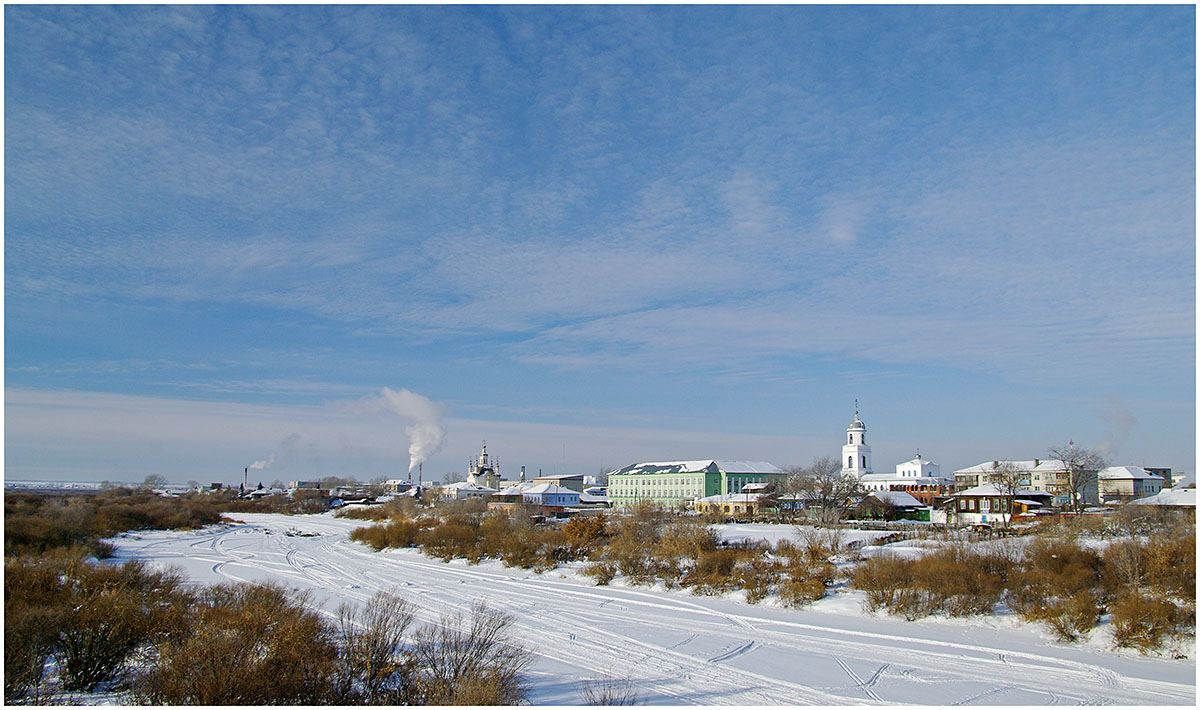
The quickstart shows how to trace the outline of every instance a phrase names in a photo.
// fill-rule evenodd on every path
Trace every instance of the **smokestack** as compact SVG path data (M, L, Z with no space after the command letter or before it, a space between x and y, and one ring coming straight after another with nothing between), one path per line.
M247 484L248 486L248 468L247 466L244 470L244 476L243 489Z
M420 488L422 479L423 468L423 464L419 462L418 467L418 489Z

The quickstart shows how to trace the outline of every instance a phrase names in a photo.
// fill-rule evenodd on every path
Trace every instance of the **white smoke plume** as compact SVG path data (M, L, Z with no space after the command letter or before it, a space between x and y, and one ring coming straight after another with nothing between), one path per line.
M1105 456L1112 456L1117 454L1133 430L1140 426L1140 422L1127 405L1124 400L1116 396L1109 396L1104 404L1099 407L1099 417L1113 428L1104 430L1102 442L1096 448Z
M256 461L248 467L253 470L267 469L270 468L273 463L276 455L272 453L267 460Z
M446 406L406 389L394 390L384 386L379 396L370 398L368 403L412 421L405 429L410 442L409 451L410 459L409 472L428 459L439 452L445 440L446 430L441 420L446 411Z

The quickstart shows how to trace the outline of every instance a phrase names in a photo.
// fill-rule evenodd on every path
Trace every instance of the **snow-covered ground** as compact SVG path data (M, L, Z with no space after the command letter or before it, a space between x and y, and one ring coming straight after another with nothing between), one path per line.
M534 704L577 705L579 681L606 677L634 679L644 703L655 705L845 705L849 704L996 705L1105 704L1195 706L1195 660L1170 660L1108 650L1107 632L1098 628L1091 643L1075 646L1054 643L1041 629L1006 618L907 621L862 613L860 593L843 590L804 610L747 604L736 598L696 597L688 592L614 585L599 587L567 566L541 575L488 562L473 566L459 560L446 565L411 549L376 552L347 538L351 530L366 523L320 515L235 514L240 523L187 532L145 532L115 538L118 560L135 558L178 569L196 583L275 580L295 590L308 590L330 614L342 601L363 601L380 589L396 591L419 607L419 618L432 621L444 612L467 612L475 599L516 614L521 641L537 655L530 672ZM721 531L728 538L791 534L788 526L724 526Z

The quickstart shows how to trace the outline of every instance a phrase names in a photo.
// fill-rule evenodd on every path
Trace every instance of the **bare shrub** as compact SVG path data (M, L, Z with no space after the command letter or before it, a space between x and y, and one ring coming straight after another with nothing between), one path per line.
M595 579L597 586L604 586L609 584L615 577L617 570L612 563L600 561L592 564L582 570L582 573Z
M1147 546L1147 583L1152 588L1179 598L1195 602L1196 582L1196 536L1193 530L1185 534L1178 535L1166 533L1153 536Z
M67 597L61 578L61 568L49 561L30 558L6 559L4 571L5 605L4 619L5 699L8 704L29 697L34 703L45 700L43 681L44 668L53 651L56 638L57 618L66 607Z
M739 587L747 592L747 602L754 604L767 597L777 586L781 582L784 572L784 566L780 562L762 557L757 557L742 562L735 567L734 578Z
M865 605L868 611L893 608L898 592L914 585L915 577L908 560L889 555L880 555L867 558L854 567L851 578L851 584L855 588L866 592Z
M594 706L628 706L640 704L641 700L640 694L632 679L607 676L601 679L580 681L577 690L583 705Z
M688 566L702 555L717 549L719 542L719 535L704 522L693 518L680 518L665 525L650 553L654 575L665 581L669 587L678 584Z
M843 551L845 543L845 532L839 528L819 526L796 526L795 531L802 551L809 561L820 561L827 560Z
M656 512L652 509L639 508L645 519L634 517L622 519L617 527L617 533L611 540L604 553L605 558L615 563L623 576L632 584L653 584L655 576L650 556L658 537L656 518Z
M411 547L415 545L422 531L422 526L418 522L407 519L402 519L385 524L357 528L350 533L350 539L367 544L377 551L390 548L396 548Z
M528 690L523 673L533 658L529 652L515 643L511 632L516 617L492 609L481 603L475 603L468 621L457 615L443 618L439 624L425 628L417 633L413 653L417 676L417 702L421 704L444 705L507 705L519 703L525 699Z
M338 656L330 629L316 613L305 608L306 597L290 599L283 588L276 585L231 584L204 589L192 611L188 633L176 635L159 645L157 658L137 686L138 699L156 704L241 705L290 704L320 704L327 701L335 684Z
M396 595L380 591L362 606L343 604L338 608L338 630L339 662L336 692L338 703L405 704L413 695L413 667L404 650L405 634L415 618L411 604Z
M725 548L701 553L680 582L685 586L691 587L694 594L705 595L717 595L737 589L739 585L738 581L734 576L734 571L739 562L753 554L743 550Z
M826 595L827 587L823 582L817 580L801 578L800 579L788 578L779 583L778 594L781 601L788 606L799 607L821 599Z
M1100 574L1102 564L1100 555L1073 542L1039 539L1029 546L1018 570L1012 574L1008 597L1009 606L1025 620L1045 622L1060 640L1073 641L1086 636L1099 618L1099 609L1105 597Z
M1144 654L1160 649L1168 636L1186 634L1187 622L1186 613L1166 599L1154 598L1144 594L1130 592L1122 595L1111 604L1110 609L1115 643L1117 647L1135 648ZM1194 617L1190 624L1194 630Z
M958 546L941 549L917 559L906 559L889 556L872 557L859 564L852 573L852 586L867 592L866 606L870 610L885 608L892 614L901 615L910 620L937 613L953 616L966 616L990 613L1003 592L1007 573L1007 561L1001 556L975 552Z
M479 545L483 555L492 558L502 558L505 541L514 535L520 534L526 528L532 527L527 520L523 526L518 526L510 516L503 514L489 514L482 519L479 529L480 540Z
M598 515L579 515L571 518L562 529L568 541L584 553L589 552L599 546L608 533L606 516L602 513Z
M424 553L432 557L440 558L444 563L457 557L466 558L477 563L482 557L478 544L479 535L477 522L465 516L456 516L433 528L424 531L417 538Z
M810 559L804 550L783 545L782 552L794 552L788 558L784 569L786 577L779 583L778 594L782 602L789 606L801 606L823 598L828 587L832 584L837 573L837 568L829 561L822 559ZM781 552L777 545L776 554Z
M64 604L54 618L55 628L54 653L60 664L63 689L92 691L99 683L116 679L125 668L132 654L160 634L178 628L174 618L180 611L180 581L175 574L149 572L140 562L130 562L120 567L98 566L79 561L63 570Z
M506 566L527 569L531 569L539 564L539 544L536 530L532 528L517 530L502 542L500 548L501 558Z
M369 506L367 507L353 507L355 508L344 507L338 510L334 515L334 517L362 520L368 520L377 522L387 520L392 516L381 506Z

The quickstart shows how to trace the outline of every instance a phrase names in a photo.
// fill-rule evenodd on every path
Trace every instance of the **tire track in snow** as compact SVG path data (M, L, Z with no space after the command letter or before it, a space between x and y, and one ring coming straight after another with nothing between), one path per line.
M765 704L812 702L834 705L868 702L909 702L914 696L879 681L887 677L956 690L942 701L968 703L1007 690L1048 697L1048 704L1094 701L1097 681L1121 704L1192 704L1195 685L1127 676L1064 656L1085 655L1052 647L1049 654L922 637L916 624L911 636L775 618L776 609L755 616L753 606L729 612L730 602L710 600L708 605L684 593L614 587L594 587L581 582L484 565L444 564L411 549L376 553L346 538L356 525L323 517L248 516L245 524L227 527L180 546L178 533L131 547L133 553L157 560L208 558L214 564L209 572L220 579L239 579L231 565L292 580L336 600L364 601L378 589L396 590L419 606L419 619L429 620L444 612L465 612L477 598L486 598L494 607L519 611L518 632L525 639L538 639L540 655L577 670L582 676L620 671L638 679L644 693L663 702ZM857 680L856 690L868 694L846 696L782 679L795 677L779 665L755 668L775 675L751 674L734 666L753 651L756 659L802 651L806 668L818 668L817 659L844 657L881 664L868 681ZM319 531L322 537L291 537L280 534L287 526ZM725 645L738 653L723 651L709 660L702 657L705 647ZM997 678L1020 682L1016 685L999 685ZM693 634L678 642L681 628ZM905 666L888 671L899 658ZM637 628L615 626L623 620ZM831 625L844 620L830 615Z

